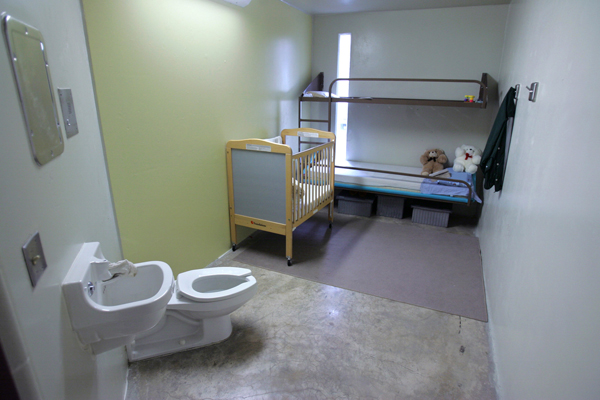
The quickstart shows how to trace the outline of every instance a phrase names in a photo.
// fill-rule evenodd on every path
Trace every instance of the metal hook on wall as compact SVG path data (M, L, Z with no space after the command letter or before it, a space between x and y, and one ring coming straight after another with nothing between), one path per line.
M539 85L539 82L533 82L532 84L531 82L531 87L526 87L529 91L529 101L535 102L536 101L538 85Z

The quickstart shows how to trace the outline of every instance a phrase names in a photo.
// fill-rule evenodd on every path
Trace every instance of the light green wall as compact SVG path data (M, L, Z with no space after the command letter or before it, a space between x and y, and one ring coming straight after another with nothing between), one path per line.
M281 129L297 126L297 97L310 80L312 18L277 0L254 0L245 9L215 0L115 0L105 1L83 0L84 10L99 108L118 223L125 257L135 262L159 259L170 264L175 273L206 266L230 248L227 199L225 144L230 139L275 136Z

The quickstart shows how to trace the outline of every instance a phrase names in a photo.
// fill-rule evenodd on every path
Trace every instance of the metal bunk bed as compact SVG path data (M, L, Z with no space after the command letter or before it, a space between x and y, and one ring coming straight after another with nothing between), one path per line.
M436 106L447 107L477 108L484 109L487 107L488 97L488 74L483 72L481 80L431 79L391 78L338 78L332 81L328 90L328 97L307 97L306 94L312 91L323 91L324 83L324 74L321 72L308 86L299 97L299 127L301 127L303 122L324 123L328 124L327 131L331 131L332 115L332 104L341 102L350 103L404 105ZM444 100L422 99L399 98L355 97L332 97L333 89L334 85L339 81L360 82L412 82L435 83L454 83L475 84L479 85L479 92L478 99L473 102L467 102L460 100ZM304 102L324 102L328 103L328 119L318 119L302 118L302 106Z
M331 132L333 115L332 107L334 103L349 103L428 106L469 108L474 109L486 109L488 102L488 73L483 73L480 81L476 80L448 79L423 79L401 78L339 78L332 81L324 97L307 96L308 92L323 92L324 84L324 75L321 71L311 82L299 97L298 120L298 126L302 127L302 123L318 123L327 124L327 130ZM368 97L336 97L333 92L334 85L339 81L360 82L405 82L455 84L472 84L480 86L477 100L470 102L459 100L447 100L400 98ZM438 202L472 204L473 200L475 180L472 185L465 181L448 178L435 178L437 180L464 184L468 189L469 196L465 198L457 198L442 196L422 196ZM327 119L321 119L303 118L303 106L304 102L315 103L327 103ZM336 168L340 168L400 176L423 178L422 175L384 170L379 170L337 165ZM369 187L361 189L353 187L351 189L377 193L377 189ZM397 196L419 197L412 193L407 193L398 192ZM336 183L336 187L344 188L349 186ZM299 141L299 148L303 142ZM385 194L391 194L388 190Z

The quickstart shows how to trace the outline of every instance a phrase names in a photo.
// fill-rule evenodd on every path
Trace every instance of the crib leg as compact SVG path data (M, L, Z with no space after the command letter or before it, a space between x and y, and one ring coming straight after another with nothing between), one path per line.
M288 266L291 266L292 264L292 234L291 232L287 234L286 235L286 256L288 264Z
M234 222L233 216L230 215L230 237L232 245L232 251L236 251L237 247L237 235L236 226Z
M331 229L332 227L334 211L334 204L333 199L329 204L329 228Z

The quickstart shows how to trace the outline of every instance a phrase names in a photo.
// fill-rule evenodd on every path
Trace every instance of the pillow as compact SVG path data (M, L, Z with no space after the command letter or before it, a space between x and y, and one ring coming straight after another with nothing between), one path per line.
M329 92L325 91L309 91L304 94L306 95L311 95L306 97L313 97L328 98L329 96ZM335 94L332 94L331 97L334 98L338 98L340 97Z

